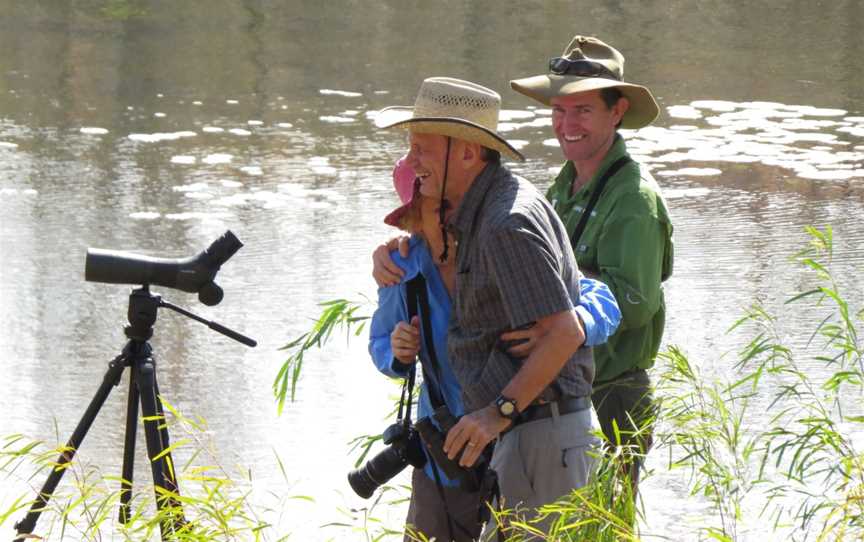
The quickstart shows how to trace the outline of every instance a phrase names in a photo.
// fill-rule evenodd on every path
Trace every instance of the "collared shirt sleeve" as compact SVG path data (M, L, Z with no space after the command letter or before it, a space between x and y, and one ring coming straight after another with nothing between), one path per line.
M603 283L597 280L583 277L580 281L580 302L575 308L583 324L586 338L583 346L590 347L605 343L610 336L614 334L618 327L621 319L621 313L614 296L609 288Z
M654 317L662 301L661 275L666 236L665 228L640 193L623 197L617 204L623 209L617 213L618 218L608 223L597 243L597 261L600 272L600 280L608 285L615 296L622 314L621 330L645 326Z
M403 378L407 375L409 366L401 363L394 359L390 341L390 334L399 322L408 320L407 315L404 284L378 288L378 307L374 313L371 322L369 340L369 352L377 369L385 375L395 378Z
M501 227L483 243L484 256L488 259L490 272L494 275L509 323L514 328L560 312L572 310L572 304L569 292L561 277L560 257L545 238L528 220L513 218L510 227Z

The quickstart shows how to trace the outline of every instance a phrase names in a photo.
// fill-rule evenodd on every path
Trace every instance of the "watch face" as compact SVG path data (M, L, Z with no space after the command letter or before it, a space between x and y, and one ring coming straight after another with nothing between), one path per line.
M503 399L499 405L499 410L502 415L509 417L514 413L515 409L515 405L511 402Z

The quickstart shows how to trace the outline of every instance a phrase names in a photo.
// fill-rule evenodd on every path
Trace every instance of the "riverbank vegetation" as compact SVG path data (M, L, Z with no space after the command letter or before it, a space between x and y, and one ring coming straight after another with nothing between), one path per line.
M831 228L810 230L810 244L790 260L806 272L806 279L774 315L768 308L770 300L752 305L730 327L730 332L745 338L735 353L712 360L690 359L684 346L670 345L661 355L654 370L661 407L654 425L655 443L649 468L639 484L649 492L653 477L677 471L685 486L675 498L699 501L704 507L689 539L728 541L783 537L796 540L864 540L864 346L859 335L864 319L859 292L844 292L832 271L834 246ZM285 540L272 519L290 496L279 496L266 504L254 494L247 471L224 469L203 436L203 421L186 418L167 405L167 423L183 436L172 445L186 458L177 468L183 495L177 497L187 520L174 534L177 540ZM506 527L507 540L516 541L535 536L548 540L634 540L680 536L648 531L643 504L631 496L629 483L621 480L619 464L638 452L609 445L593 483L540 511L556 519L546 533L506 511L495 515ZM126 527L115 527L120 481L76 460L39 523L37 531L48 540L157 539L161 522L176 519L176 508L156 514L152 485L136 484L132 520ZM306 352L325 347L335 334L361 335L371 305L342 299L325 303L310 331L286 345L287 359L273 384L279 411L294 399ZM0 479L24 481L35 489L52 466L59 450L16 434L2 441ZM382 508L404 502L407 488L385 486L366 509L350 511L347 518L335 511L330 529L348 529L364 540L399 540L401 525L385 525L375 517ZM0 525L5 526L24 515L34 495L28 493L0 511ZM782 324L788 317L813 320L812 332L806 337L788 336ZM353 444L358 466L380 444L374 436L358 438ZM288 482L292 473L283 467L280 475ZM670 514L682 505L669 502Z

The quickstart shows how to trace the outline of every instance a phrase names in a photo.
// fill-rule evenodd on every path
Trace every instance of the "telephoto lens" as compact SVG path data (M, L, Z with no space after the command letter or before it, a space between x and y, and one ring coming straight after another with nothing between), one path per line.
M410 464L418 469L425 465L426 459L419 436L412 426L406 427L400 424L393 424L384 431L384 441L389 446L368 461L365 465L348 473L349 484L356 494L365 499L370 498L378 487L386 483L402 471Z

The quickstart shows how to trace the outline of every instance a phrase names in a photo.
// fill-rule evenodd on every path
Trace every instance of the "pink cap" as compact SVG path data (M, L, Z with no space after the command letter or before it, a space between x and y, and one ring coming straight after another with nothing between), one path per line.
M390 213L384 218L384 222L392 226L398 227L400 221L410 207L419 186L414 170L407 162L405 155L396 162L392 175L393 179L394 187L402 203L402 205Z

